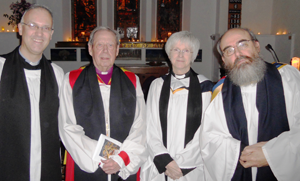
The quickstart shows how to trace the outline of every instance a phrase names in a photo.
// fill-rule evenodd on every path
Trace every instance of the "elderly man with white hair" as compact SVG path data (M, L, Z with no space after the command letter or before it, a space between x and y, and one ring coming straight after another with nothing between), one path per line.
M145 131L146 127L144 115L145 106L144 97L138 77L135 74L117 66L114 63L119 51L119 34L115 31L107 27L99 26L92 31L88 47L89 53L92 57L93 61L88 65L72 71L66 74L62 86L60 97L59 129L61 138L67 150L70 154L75 162L74 169L72 159L67 159L67 165L66 180L74 177L76 181L81 180L86 180L117 181L122 180L135 181L137 171L147 158L147 152L144 146L145 142ZM99 161L93 159L98 139L101 134L105 135L122 143L118 151L106 160Z

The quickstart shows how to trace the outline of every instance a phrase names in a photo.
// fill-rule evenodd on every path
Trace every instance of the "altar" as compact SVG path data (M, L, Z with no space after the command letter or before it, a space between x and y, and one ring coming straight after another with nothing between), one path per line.
M122 67L134 73L139 77L141 85L143 85L145 81L149 78L159 77L169 72L169 66L164 64L165 65L156 66L152 66L145 64L116 64L120 67Z

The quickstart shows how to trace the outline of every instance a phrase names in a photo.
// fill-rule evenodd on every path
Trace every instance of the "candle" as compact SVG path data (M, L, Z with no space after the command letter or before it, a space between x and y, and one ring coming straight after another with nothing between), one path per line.
M87 38L86 36L86 42L90 41L89 40L88 36Z
M168 32L168 36L169 38L172 34L172 32Z
M5 30L5 28L3 27L1 27L2 32L6 31Z
M78 37L76 37L75 40L78 41Z
M81 38L85 38L85 32L81 32L81 36L82 34Z
M300 61L300 58L298 57L293 57L291 61L291 65L299 70L300 68L300 63L299 65Z

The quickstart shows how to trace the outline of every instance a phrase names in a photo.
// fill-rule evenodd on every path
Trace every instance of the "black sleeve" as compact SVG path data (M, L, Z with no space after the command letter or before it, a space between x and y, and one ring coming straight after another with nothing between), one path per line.
M165 154L155 156L153 161L157 169L160 174L166 171L166 168L165 167L172 161L173 161L172 157L168 154L167 153Z
M184 169L181 168L181 170L183 174L183 176L184 176L196 168Z

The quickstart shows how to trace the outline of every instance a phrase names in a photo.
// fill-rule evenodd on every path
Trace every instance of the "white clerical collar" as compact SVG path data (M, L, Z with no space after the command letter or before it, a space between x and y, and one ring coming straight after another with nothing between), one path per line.
M32 62L24 57L21 52L20 50L20 46L19 48L19 51L20 55L24 58L26 62L33 66L35 66L39 64L42 58L42 56L40 60L36 62Z
M100 74L103 75L107 75L109 73L107 72L102 72L101 70Z
M186 77L186 75L185 74L181 75L176 75L175 73L175 78L180 79L182 79Z

